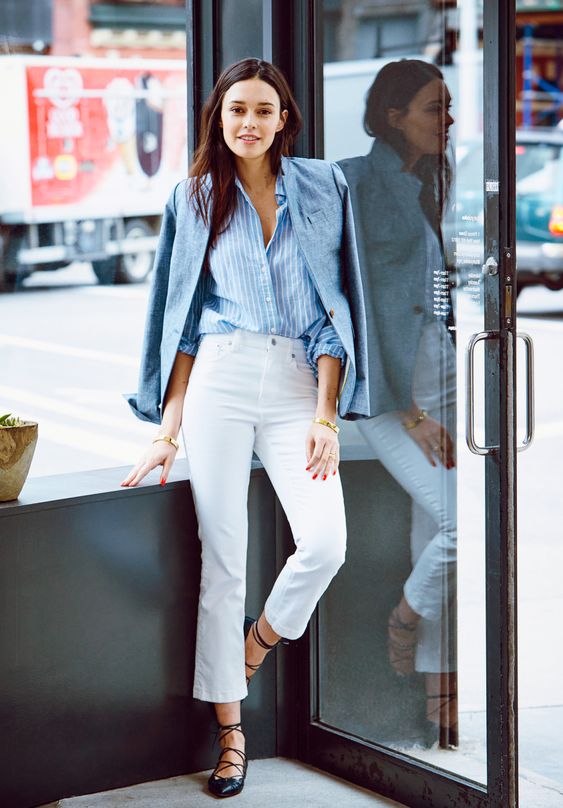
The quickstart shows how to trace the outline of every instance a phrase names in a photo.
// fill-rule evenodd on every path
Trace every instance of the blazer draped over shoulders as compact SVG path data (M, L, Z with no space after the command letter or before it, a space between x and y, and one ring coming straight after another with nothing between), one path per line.
M282 163L288 206L293 228L313 283L347 354L347 361L339 397L339 416L351 419L369 416L366 331L366 317L349 190L340 166L320 160L282 157ZM137 394L124 394L137 418L157 424L161 422L162 405L189 309L204 264L210 231L188 200L190 179L180 182L174 189L165 207L156 255L147 313Z

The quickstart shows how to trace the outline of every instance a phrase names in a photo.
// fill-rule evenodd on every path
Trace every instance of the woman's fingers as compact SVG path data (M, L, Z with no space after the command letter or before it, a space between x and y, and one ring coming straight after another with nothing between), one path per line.
M306 463L308 467L309 467L314 454L315 446L315 441L312 435L309 434L306 441Z
M325 474L322 479L325 479L330 475L335 475L339 465L339 452L333 449L333 451L329 452L328 458L325 469Z
M162 486L165 485L172 467L175 458L175 454L170 453L166 458L163 464L163 469L161 474L160 483Z
M455 463L454 446L453 441L449 433L446 430L446 440L447 462L447 467L451 468L455 467Z
M137 475L138 472L142 465L142 461L141 461L135 465L123 481L122 480L121 486L126 486L130 485Z
M151 471L153 467L146 463L143 463L138 469L134 477L129 485L133 487L139 484L144 477Z
M164 449L158 448L153 448L143 457L122 482L120 486L127 487L133 487L139 484L148 473L158 466L163 466L163 471L160 479L161 485L164 485L168 477L176 455L176 450L172 447L165 447Z
M339 461L339 453L338 444L331 441L326 441L316 440L315 447L307 468L307 471L311 472L313 481L319 478L326 480L329 475L335 473L338 467Z
M431 466L436 467L436 463L434 458L436 454L435 444L432 443L431 439L427 439L427 440L419 444L421 449L429 462Z
M317 440L314 444L313 452L308 462L307 467L307 471L311 471L314 480L318 476L320 464L321 464L323 452L323 446L322 442Z

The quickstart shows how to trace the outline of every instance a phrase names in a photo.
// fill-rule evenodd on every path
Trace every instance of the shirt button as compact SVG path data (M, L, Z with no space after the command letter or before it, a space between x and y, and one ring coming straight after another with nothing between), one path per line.
M264 273L266 272L266 267L267 266L263 265L261 267L261 272Z
M266 302L269 303L271 302L271 297L267 296L265 299Z
M413 307L413 311L415 314L419 314L423 313L423 307L419 305L414 305Z
M334 316L334 309L331 308L329 312L330 317L333 318Z
M270 331L273 335L276 331L275 327L271 327L270 330ZM272 343L275 344L275 342Z

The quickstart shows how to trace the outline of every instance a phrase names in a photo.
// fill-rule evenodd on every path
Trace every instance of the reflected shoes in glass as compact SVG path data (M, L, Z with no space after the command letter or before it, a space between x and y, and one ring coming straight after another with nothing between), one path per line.
M459 747L459 733L457 721L457 693L444 692L436 694L427 694L426 698L427 708L426 719L427 717L428 733L434 735L434 742L438 740L438 746L443 749L450 749ZM454 709L454 715L452 718L451 711L452 706Z
M398 675L404 676L415 672L415 659L417 640L417 623L405 623L399 618L398 606L391 613L388 620L388 648L389 660L392 667Z
M224 746L221 750L217 764L208 781L208 791L217 798L225 798L234 796L240 793L244 786L248 763L246 753L231 746ZM217 737L220 743L232 732L239 731L242 735L241 722L230 725L218 725ZM226 752L232 752L241 759L238 761L224 760L223 757ZM229 769L234 769L240 773L234 776L223 776L221 773Z
M264 649L268 652L278 646L279 644L288 645L289 641L283 638L272 644L267 643L262 637L258 629L258 621L246 616L244 622L244 635L245 640L250 632L252 637L258 646ZM245 661L245 668L249 671L251 671L250 675L246 675L246 682L248 686L252 677L259 669L264 661L257 664L251 664Z

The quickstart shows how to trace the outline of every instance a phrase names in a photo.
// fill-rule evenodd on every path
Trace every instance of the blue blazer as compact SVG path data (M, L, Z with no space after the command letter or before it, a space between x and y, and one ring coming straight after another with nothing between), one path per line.
M291 222L313 282L347 354L348 359L343 375L339 398L339 416L354 419L369 415L365 309L348 187L339 166L321 160L282 157L282 168ZM124 394L136 417L146 421L160 424L162 405L188 312L205 259L210 231L188 201L189 179L176 185L166 205L156 254L153 278L147 314L137 394Z

